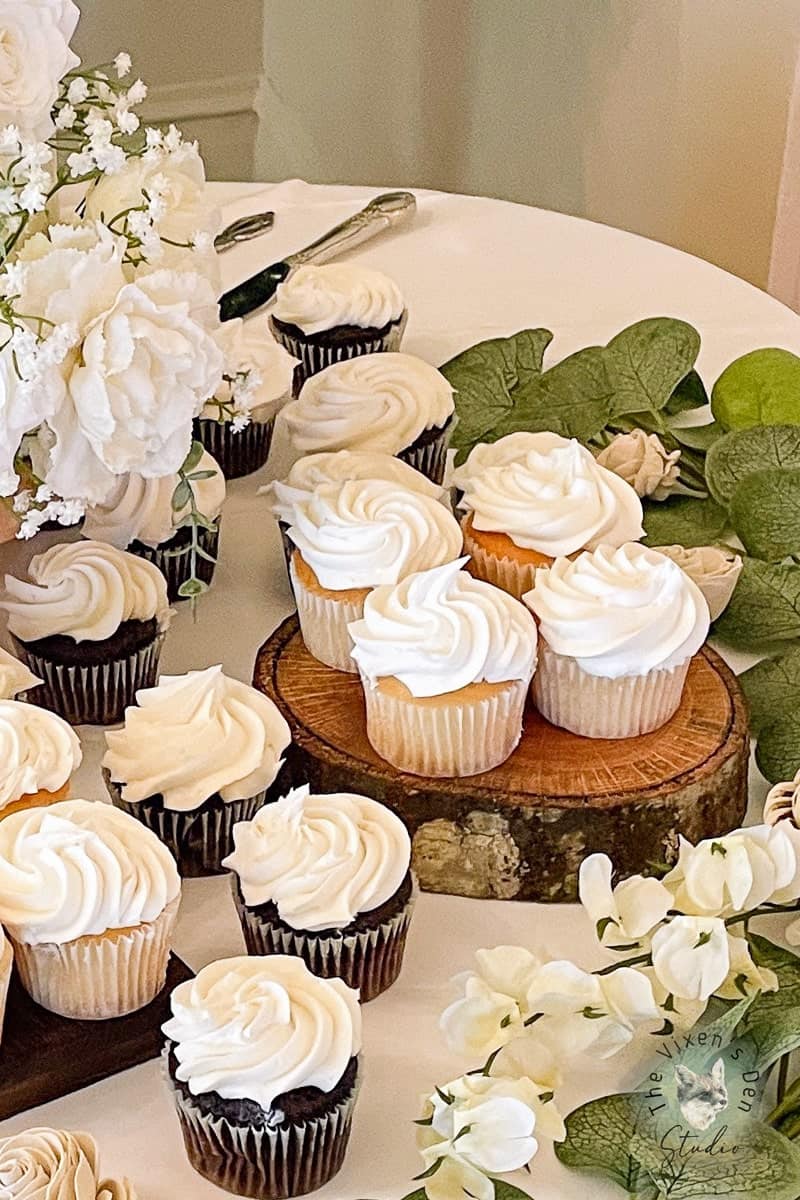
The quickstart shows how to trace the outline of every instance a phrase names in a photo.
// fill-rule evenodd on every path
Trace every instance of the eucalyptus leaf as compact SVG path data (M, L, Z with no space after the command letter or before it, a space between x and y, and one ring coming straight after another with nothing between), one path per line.
M729 505L739 484L752 473L770 468L800 468L800 426L779 424L771 426L758 425L748 429L731 432L720 438L709 448L706 463L706 475L710 492L720 504Z
M204 453L204 446L199 440L193 440L188 454L183 464L182 468L183 472L188 474L197 466Z
M581 351L563 360L537 378L532 379L520 389L513 413L506 414L498 427L498 437L521 429L535 431L545 430L587 441L601 431L609 421L613 390L608 377L602 348L592 347Z
M194 471L186 477L193 482L215 477L219 473L215 470L201 470L197 471Z
M738 429L759 425L800 424L800 358L785 349L765 348L753 351L737 359L723 371L712 390L711 406L714 417L727 429Z
M727 525L727 513L711 498L699 499L683 496L674 496L664 501L647 501L643 502L646 542L653 546L659 546L679 544L687 548L712 544L721 538Z
M642 320L624 329L607 344L605 355L608 373L615 387L610 414L615 415L648 410L657 412L667 405L676 388L692 369L700 348L700 336L690 324L673 318L656 317Z
M760 771L772 784L792 779L800 767L800 714L785 714L762 728L756 748L755 758Z
M785 715L800 711L800 646L779 657L764 659L740 675L738 680L744 691L748 706L751 732L757 737L765 726Z
M678 384L664 407L664 415L671 416L703 407L709 403L709 398L703 381L696 370L692 369Z
M406 1195L402 1200L427 1200L427 1195L423 1187Z
M580 1107L566 1118L566 1139L554 1145L556 1157L564 1165L570 1168L607 1176L630 1194L641 1196L655 1195L648 1177L637 1160L629 1152L634 1136L645 1121L647 1104L637 1095L616 1094L597 1099Z
M662 1163L658 1167L654 1161L648 1161L649 1173L664 1195L671 1200L711 1200L716 1197L732 1200L796 1200L800 1183L800 1147L763 1122L738 1119L727 1135L719 1133L720 1141L729 1147L728 1153L696 1153L682 1157L676 1149L672 1154L659 1143L653 1157L660 1155ZM633 1149L639 1150L637 1137Z
M191 486L187 480L181 479L177 485L173 493L171 503L174 512L179 512L192 502L192 491Z
M708 452L720 437L724 436L725 432L717 422L713 421L703 425L679 427L681 426L670 425L670 433L682 447Z
M715 635L734 646L747 649L754 648L762 652L781 643L800 638L800 567L791 565L776 565L745 557L742 571L730 602L713 626Z
M522 1189L504 1180L496 1179L494 1182L494 1200L532 1200L530 1194Z
M748 552L757 557L774 563L800 551L800 468L773 468L754 472L739 482L730 503L731 524Z
M196 598L208 590L208 585L202 580L195 578L190 578L182 583L178 590L178 595L182 598Z

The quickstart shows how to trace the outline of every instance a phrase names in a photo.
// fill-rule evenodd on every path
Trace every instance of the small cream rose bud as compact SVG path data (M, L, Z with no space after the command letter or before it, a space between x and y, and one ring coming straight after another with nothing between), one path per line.
M712 546L687 548L678 545L655 547L661 553L674 560L699 587L708 604L711 620L715 620L723 612L730 600L743 566L742 558L737 554Z
M764 824L777 825L780 821L788 820L797 828L800 815L800 770L792 780L776 783L770 790L765 801L763 815Z
M608 446L597 455L598 463L617 474L633 487L639 496L659 501L668 498L677 483L680 473L679 465L680 449L668 453L657 434L647 434L644 430L635 429L629 433L616 435Z

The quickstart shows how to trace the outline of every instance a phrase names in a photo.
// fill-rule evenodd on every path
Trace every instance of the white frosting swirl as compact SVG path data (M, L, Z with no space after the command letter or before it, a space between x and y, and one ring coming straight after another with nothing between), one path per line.
M105 733L108 748L102 762L115 782L122 784L123 799L134 803L160 794L167 809L186 812L195 809L216 793L226 802L253 797L273 783L291 739L289 727L272 701L254 688L224 675L219 665L177 676L162 676L157 686L137 692L137 705L127 708L123 728Z
M300 267L278 286L272 311L275 318L298 327L307 335L343 326L380 329L401 317L405 307L403 296L395 282L382 273L359 265L344 262Z
M468 559L462 559L410 576L395 587L378 587L365 599L363 619L348 625L355 647L352 655L363 675L374 684L380 677L393 676L400 680L416 698L448 693L480 681L497 682L532 678L537 656L536 624L518 600L492 585L476 579L461 569Z
M21 693L40 685L43 681L36 676L21 662L15 657L0 647L0 699L10 699Z
M129 928L155 920L180 892L180 879L173 856L155 834L134 818L108 804L78 799L12 813L0 822L0 921L17 941L32 945L68 942L85 935L97 935L111 929Z
M342 590L395 583L408 574L452 560L462 551L463 538L459 523L440 502L422 494L403 490L389 481L369 479L322 485L312 493L309 499L295 503L288 534L324 588Z
M453 483L465 493L459 506L471 512L474 529L505 533L517 546L555 557L604 544L616 546L643 536L641 502L634 489L617 475L598 464L592 454L575 439L570 440L550 432L518 432L475 447L464 464L454 472Z
M82 755L79 739L69 724L56 714L37 706L12 700L0 701L0 817L6 806L27 795L42 791L55 792L64 786L81 763Z
M696 584L671 559L636 542L617 548L603 546L592 552L584 552L574 560L559 559L550 567L537 571L534 588L523 598L539 619L541 635L556 653L574 658L585 673L609 678L645 674L656 668L667 669L681 664L701 647L709 631L708 605Z
M316 489L326 483L372 479L391 482L404 489L439 500L445 496L445 490L409 465L396 457L382 452L341 450L307 455L297 460L284 481L275 481L261 488L259 492L269 497L273 515L287 524L292 524L295 503L308 500Z
M395 454L407 448L426 430L445 425L454 410L453 391L445 377L433 366L409 354L389 352L362 356L336 363L307 379L298 397L283 410L293 445L301 453L342 449L372 450Z
M6 598L0 601L0 607L8 612L8 628L24 642L55 635L68 635L76 641L101 641L111 637L125 620L147 621L154 617L162 630L169 623L170 613L165 578L151 562L99 541L81 541L54 545L31 560L28 570L31 583L5 575Z
M226 1099L250 1099L269 1111L277 1097L301 1087L314 1087L329 1093L340 1081L350 1060L361 1048L361 1016L357 993L338 978L323 979L313 975L300 957L277 955L265 957L243 956L215 961L173 991L171 998L172 1018L163 1025L164 1034L174 1043L178 1079L186 1083L193 1096L213 1091Z
M128 1181L98 1180L98 1153L95 1141L89 1134L38 1127L0 1139L0 1196L5 1200L136 1200L136 1193Z
M176 526L190 511L189 503L176 513L172 506L172 498L179 481L178 475L148 478L131 474L121 477L108 498L102 505L91 506L87 509L83 529L83 537L108 543L124 551L135 539L154 549L167 542L176 534ZM226 496L225 478L214 458L205 450L194 470L198 472L212 472L211 476L192 482L196 508L209 520L216 520Z
M410 837L401 820L386 807L367 797L351 793L311 795L307 785L293 790L278 802L264 806L252 821L234 825L234 851L222 864L237 873L246 904L253 907L273 901L281 919L293 928L312 931L348 926L359 913L373 911L396 894L408 872L411 853Z

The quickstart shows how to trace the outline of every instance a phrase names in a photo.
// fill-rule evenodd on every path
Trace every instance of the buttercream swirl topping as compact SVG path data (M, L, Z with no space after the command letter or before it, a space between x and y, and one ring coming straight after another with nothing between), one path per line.
M81 762L82 754L79 739L69 724L56 714L37 706L12 700L2 700L0 704L0 817L4 808L26 795L31 795L39 791L56 792L66 784Z
M440 502L418 492L405 491L389 481L368 479L321 485L308 500L295 503L288 534L323 587L333 590L369 587L397 582L407 574L452 560L462 551L463 538L459 523Z
M302 1087L314 1087L328 1093L340 1082L350 1060L361 1048L361 1017L357 993L338 978L324 979L313 975L300 957L274 955L265 957L245 956L215 961L173 991L171 998L172 1017L162 1028L172 1043L178 1065L176 1073L193 1095L215 1092L225 1099L250 1099L269 1112L278 1097Z
M366 596L363 619L348 625L355 646L353 656L362 675L373 684L381 677L392 676L401 681L415 697L442 695L482 681L493 683L532 678L537 658L537 635L535 622L519 601L489 583L474 578L461 569L468 560L464 558L409 576L395 587L379 587Z
M287 405L283 412L294 448L301 453L343 449L375 450L395 454L409 447L426 430L444 426L454 411L453 388L437 369L415 356L399 352L388 352L361 356L333 364L306 380L298 398Z
M21 662L15 657L0 647L0 699L10 699L41 684L43 681L36 676Z
M124 800L135 803L160 794L166 809L188 811L198 808L204 801L217 794L226 802L253 797L268 787L276 777L291 739L289 727L272 701L254 688L223 674L219 665L177 676L162 676L157 686L137 692L137 704L127 709L123 728L105 733L108 748L102 761L114 781L121 785Z
M643 675L656 668L670 669L693 655L705 641L709 626L708 605L696 584L671 559L636 542L617 547L602 546L592 552L583 552L573 561L559 557L551 567L537 571L533 589L523 598L538 618L542 637L557 654L574 658L582 670L592 675L615 678L625 675Z
M311 264L299 267L277 288L272 313L278 320L298 327L307 335L344 326L380 329L401 317L405 306L403 297L397 285L386 275L376 270L345 262L320 265Z
M130 474L121 477L107 500L101 505L92 506L87 509L83 529L86 538L108 543L124 551L135 539L152 548L160 546L174 538L177 524L191 511L189 502L179 511L173 510L172 499L179 482L177 474L151 478ZM210 521L217 519L225 499L226 487L224 475L212 456L205 450L193 471L212 473L207 477L193 481L194 502L198 511Z
M311 795L308 785L293 790L281 800L263 807L252 821L234 825L234 851L222 864L237 873L246 905L253 907L273 901L282 920L293 928L312 931L348 926L359 914L380 907L398 891L409 870L411 847L408 832L400 819L385 806L367 797L350 793Z
M98 1178L98 1153L95 1141L89 1134L40 1127L28 1129L0 1139L0 1195L5 1200L136 1200L136 1193L128 1181L102 1180Z
M8 613L8 628L24 642L55 635L68 635L76 641L101 641L111 637L125 620L147 621L155 618L160 628L165 628L171 615L164 576L152 563L102 542L89 540L55 545L32 559L28 569L29 581L20 580L10 575L5 575L5 596L0 602L0 607Z
M634 489L617 475L598 464L592 454L576 440L545 432L516 432L489 444L481 443L472 450L466 462L453 473L453 484L464 492L460 506L471 513L474 529L505 533L519 547L556 557L604 544L617 546L643 536L641 502Z
M15 940L28 944L65 943L83 936L101 934L110 929L130 928L155 920L180 893L180 879L173 855L152 831L134 818L108 804L77 799L12 813L0 822L0 920Z

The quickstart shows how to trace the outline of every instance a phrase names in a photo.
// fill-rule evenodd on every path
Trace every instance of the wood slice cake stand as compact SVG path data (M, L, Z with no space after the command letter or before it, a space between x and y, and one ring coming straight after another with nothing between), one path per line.
M608 852L621 875L647 870L648 864L675 860L679 833L693 841L727 832L742 821L746 807L749 744L744 702L735 677L716 652L705 646L690 667L681 707L667 725L648 735L616 741L583 738L550 725L529 705L522 740L508 761L491 771L465 779L428 779L399 772L374 753L367 739L360 679L320 665L305 649L295 616L288 618L262 646L256 661L253 684L275 701L292 729L291 778L319 792L355 791L385 803L401 816L413 836L413 865L424 890L484 898L568 901L576 899L577 871L584 856L595 851Z

